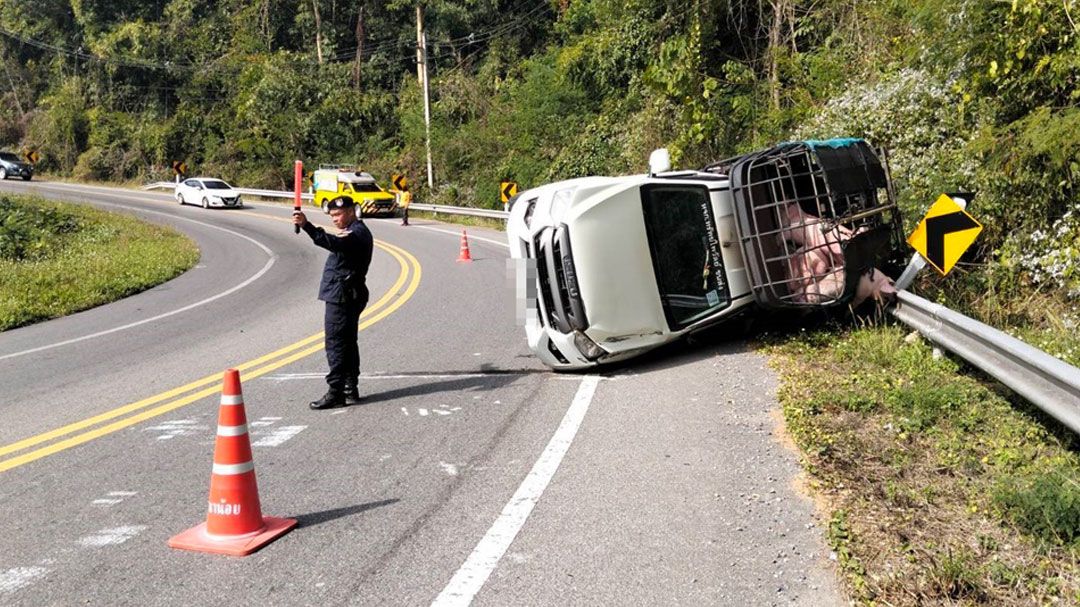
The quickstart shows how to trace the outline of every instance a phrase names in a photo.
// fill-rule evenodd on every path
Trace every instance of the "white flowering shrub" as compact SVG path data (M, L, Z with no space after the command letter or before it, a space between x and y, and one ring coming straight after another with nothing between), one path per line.
M975 180L976 164L964 153L971 131L959 112L952 82L945 82L925 70L907 68L884 76L876 82L856 86L829 101L825 108L807 124L796 131L796 139L814 139L836 137L861 137L888 150L891 171L906 224L912 227L941 192L971 189Z
M1007 246L1016 248L1014 254L1010 256L1016 266L1025 271L1033 283L1065 290L1068 299L1080 301L1080 200L1046 230L1036 230L1026 237L1011 238Z

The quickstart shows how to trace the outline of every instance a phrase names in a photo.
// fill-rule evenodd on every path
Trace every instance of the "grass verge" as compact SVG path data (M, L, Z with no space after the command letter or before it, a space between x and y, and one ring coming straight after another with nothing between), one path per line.
M801 451L812 489L828 513L828 537L853 600L863 605L1013 605L1080 604L1080 439L1005 389L948 357L935 356L932 346L899 326L869 326L768 336L766 347L782 380L780 398L788 429Z
M56 202L28 196L0 195L0 331L72 313L116 300L163 283L192 267L199 260L199 251L193 242L171 229L148 224L128 216L109 213L89 207Z
M506 221L501 219L496 219L484 217L478 217L459 215L444 213L438 213L410 210L410 220L417 219L428 219L435 220L446 223L472 227L479 227L502 231L506 231Z

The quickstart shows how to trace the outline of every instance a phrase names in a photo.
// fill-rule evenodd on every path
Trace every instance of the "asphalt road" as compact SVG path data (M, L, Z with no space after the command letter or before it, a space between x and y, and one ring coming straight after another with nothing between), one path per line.
M763 358L738 341L677 348L633 365L594 375L553 375L530 356L516 322L501 233L470 228L472 263L456 263L461 229L432 222L368 221L378 243L369 277L371 303L360 323L363 405L313 412L305 404L323 393L322 309L314 298L324 253L288 225L289 206L257 203L242 211L179 207L169 195L61 184L8 182L0 190L93 204L172 226L194 238L203 253L199 266L167 284L113 304L0 335L0 605L565 605L833 605L843 603L813 504L797 490L797 457L777 436L776 380ZM204 520L222 371L240 368L263 514L298 518L299 527L249 557L235 558L169 549L167 539ZM308 217L328 227L320 213Z

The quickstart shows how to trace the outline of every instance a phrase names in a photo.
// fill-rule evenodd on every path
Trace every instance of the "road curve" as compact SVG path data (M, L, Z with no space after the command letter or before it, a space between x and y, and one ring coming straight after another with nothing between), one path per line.
M326 604L763 604L829 605L842 603L811 503L793 488L799 465L776 435L775 380L760 357L738 342L677 349L629 367L587 377L550 374L529 355L515 320L500 234L469 229L474 263L456 263L459 230L431 222L407 228L382 219L368 222L379 244L368 279L373 301L361 322L362 406L313 412L305 404L322 393L321 305L313 299L324 254L287 224L288 206L256 203L242 212L180 207L166 195L62 184L0 182L0 189L95 204L173 226L196 240L203 255L197 268L146 293L60 319L0 334L0 499L6 514L0 540L0 604L15 605L106 603L111 605ZM300 527L249 558L237 559L170 550L164 541L203 520L222 370L240 365L264 514L299 518Z

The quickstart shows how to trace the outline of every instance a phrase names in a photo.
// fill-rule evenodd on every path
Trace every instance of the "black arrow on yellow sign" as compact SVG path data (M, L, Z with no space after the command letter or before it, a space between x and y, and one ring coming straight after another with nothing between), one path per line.
M393 189L403 192L408 191L407 180L405 175L399 174L392 174L392 181Z
M505 181L501 183L500 193L501 201L504 203L508 202L510 198L517 194L518 186L515 182Z
M945 237L950 234L971 229L981 228L980 224L963 212L955 212L926 219L926 259L937 268L945 268Z

